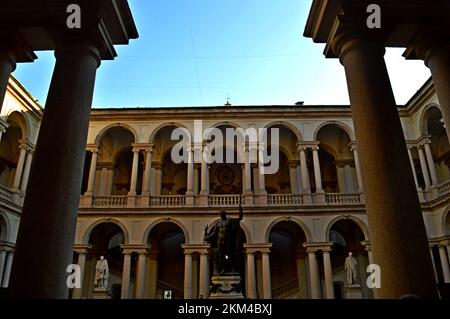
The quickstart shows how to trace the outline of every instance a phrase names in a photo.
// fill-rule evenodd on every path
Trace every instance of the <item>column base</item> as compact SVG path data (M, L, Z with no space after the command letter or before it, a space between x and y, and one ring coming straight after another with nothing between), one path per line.
M193 194L190 195L186 194L185 201L185 205L188 206L194 206L194 198Z
M318 190L314 195L314 201L313 199L314 204L326 204L326 199L325 192L322 190Z
M80 206L83 207L92 207L93 205L93 197L92 195L88 195L84 194L86 195L81 196L80 201Z
M111 299L111 295L109 289L105 288L106 289L100 289L96 288L93 293L93 299Z
M253 201L253 193L251 192L249 192L244 194L244 205L248 206L252 206L254 204Z
M130 195L129 193L127 200L127 207L132 208L136 207L137 197L134 193L134 195Z
M310 192L305 192L305 194L304 192L302 196L303 202L303 204L308 205L312 205L312 196Z
M267 192L263 193L261 193L257 195L256 196L256 204L263 206L263 205L267 205Z
M198 200L198 204L199 206L208 207L209 205L209 195L205 193L203 193L201 192Z
M149 195L141 195L143 196L138 196L136 199L136 203L137 207L148 207L150 202L150 198Z
M216 276L212 276L212 284L211 293L209 299L243 299L244 297L241 291L241 278L239 274L228 274L230 275Z

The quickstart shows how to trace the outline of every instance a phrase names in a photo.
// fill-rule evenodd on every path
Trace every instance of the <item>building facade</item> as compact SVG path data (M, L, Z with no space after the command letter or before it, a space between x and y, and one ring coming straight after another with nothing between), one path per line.
M365 196L350 106L311 106L299 104L291 106L241 106L117 109L94 109L91 114L74 251L74 262L81 267L82 287L71 291L72 298L93 298L96 260L103 255L109 261L109 298L161 298L169 291L173 298L204 298L208 297L211 270L210 248L203 240L204 226L218 220L220 211L225 210L236 217L241 203L245 215L241 223L242 250L238 253L243 292L246 298L350 298L345 283L344 260L351 251L358 261L358 280L361 285L359 298L374 298L374 291L366 286L367 266L376 263L371 253L369 227L365 211ZM399 112L427 232L437 283L450 283L450 218L449 214L450 180L450 148L434 86L430 79ZM0 145L0 271L2 286L7 288L22 205L43 110L15 79L11 78L1 115L3 132ZM267 142L246 140L243 144L227 143L216 149L232 155L232 161L208 163L200 154L209 148L212 139L204 138L203 133L210 128L215 128L225 136L228 129L267 129ZM250 159L253 151L278 154L279 169L273 174L261 174L260 162ZM185 144L185 162L174 163L173 150L179 143L176 128L188 133L193 139ZM395 157L395 149L386 149L380 157ZM274 144L272 129L277 129L279 140Z

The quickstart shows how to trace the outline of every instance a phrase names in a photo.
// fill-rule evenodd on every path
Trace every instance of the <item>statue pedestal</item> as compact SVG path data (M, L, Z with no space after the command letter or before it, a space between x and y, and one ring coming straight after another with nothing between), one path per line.
M109 290L106 288L95 288L93 294L93 299L111 299L111 295Z
M359 285L354 285L350 286L346 286L344 289L345 293L345 298L348 299L362 299L362 295L361 286Z
M227 274L229 275L213 276L212 279L212 283L211 290L210 299L243 299L244 297L241 291L241 278L239 274Z

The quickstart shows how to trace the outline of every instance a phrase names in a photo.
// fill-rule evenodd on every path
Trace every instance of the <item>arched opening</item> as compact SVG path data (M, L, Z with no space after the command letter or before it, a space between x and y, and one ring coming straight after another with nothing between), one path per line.
M449 140L443 123L441 110L435 106L427 110L424 116L423 125L424 125L423 130L424 135L430 137L431 142L430 146L436 170L438 181L440 183L444 182L450 179L450 151Z
M265 183L267 194L281 194L286 193L290 194L299 193L302 191L301 179L301 172L297 148L297 144L299 139L292 129L282 124L275 124L267 127L267 131L263 136L263 140L267 145L267 149L269 156L273 159L278 160L278 170L273 174L265 174ZM255 166L256 172L258 172L258 168ZM278 144L274 146L273 141ZM255 182L256 184L258 182L256 177ZM276 137L276 136L278 134L278 141Z
M148 265L148 271L147 275L148 281L146 292L147 296L152 299L164 299L165 292L169 291L173 299L183 299L184 295L184 254L182 246L186 240L183 230L177 225L171 222L162 222L153 227L148 236L148 242L151 246L151 250Z
M354 159L351 147L351 139L347 132L337 125L329 124L320 128L315 139L319 142L319 158L323 188L328 193L354 193L358 192L357 178ZM313 167L310 166L310 177L314 176ZM315 189L315 183L313 178L311 178L312 188Z
M121 195L126 195L130 191L131 181L131 175L133 160L132 144L134 143L134 135L127 128L120 126L115 126L110 128L103 134L99 140L99 153L95 173L93 194L98 196ZM85 159L82 192L86 190L88 181L92 156L92 152L87 152ZM137 193L140 194L141 190L143 156L140 153L138 164L138 172Z
M209 186L210 194L216 195L237 194L241 194L243 188L242 184L243 180L243 173L244 163L239 147L243 147L237 138L234 138L233 145L227 144L226 135L227 137L227 130L234 130L235 128L229 125L222 125L215 127L221 132L222 136L215 136L210 143L210 146L215 145L211 151L211 155L215 160L209 166Z
M361 286L361 297L365 299L373 297L372 296L371 290L367 288L366 281L366 269L369 264L368 256L367 252L361 242L365 241L365 237L363 232L357 223L350 219L341 219L334 223L330 229L329 234L329 241L333 242L331 254L330 253L332 267L334 287L335 297L337 299L346 299L346 293L345 289L346 285L346 280L345 261L350 252L357 261L357 281ZM320 272L324 272L322 268Z
M108 287L111 293L111 299L120 299L123 267L123 255L121 249L121 245L125 243L125 236L121 227L112 222L104 222L95 226L89 237L89 244L92 248L87 255L84 276L82 297L92 298L93 296L95 276L95 267L98 260L103 255L108 262L109 270L109 283ZM135 281L135 271L132 271L131 281L133 285ZM136 260L132 260L132 264L136 265Z
M2 137L0 143L0 184L8 188L13 188L14 181L19 160L20 150L20 141L26 137L26 125L25 120L21 114L17 112L12 112L9 116L7 120L8 127Z
M295 222L289 221L281 221L274 226L270 231L269 240L272 244L270 255L270 259L272 288L272 298L277 299L307 299L309 295L307 268L308 261L306 251L302 244L306 242L306 236L304 232Z
M174 125L169 125L161 128L156 132L153 138L154 149L152 159L152 176L155 176L153 184L150 189L152 195L185 195L187 188L187 164L184 162L178 164L174 162L171 155L172 149L179 141L171 139L172 132L178 127Z
M5 242L7 239L7 225L6 221L4 217L0 215L0 242ZM2 275L0 272L0 277L1 279Z

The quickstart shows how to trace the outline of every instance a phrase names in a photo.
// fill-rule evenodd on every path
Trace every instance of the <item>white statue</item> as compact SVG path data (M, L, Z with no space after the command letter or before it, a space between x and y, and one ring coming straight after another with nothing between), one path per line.
M100 260L97 261L95 269L95 285L96 289L102 289L106 290L108 287L109 269L107 260L102 256L101 255Z
M357 262L356 258L352 256L352 251L351 253L350 251L348 256L345 260L345 267L347 278L347 284L348 286L352 286L356 285L357 267Z

